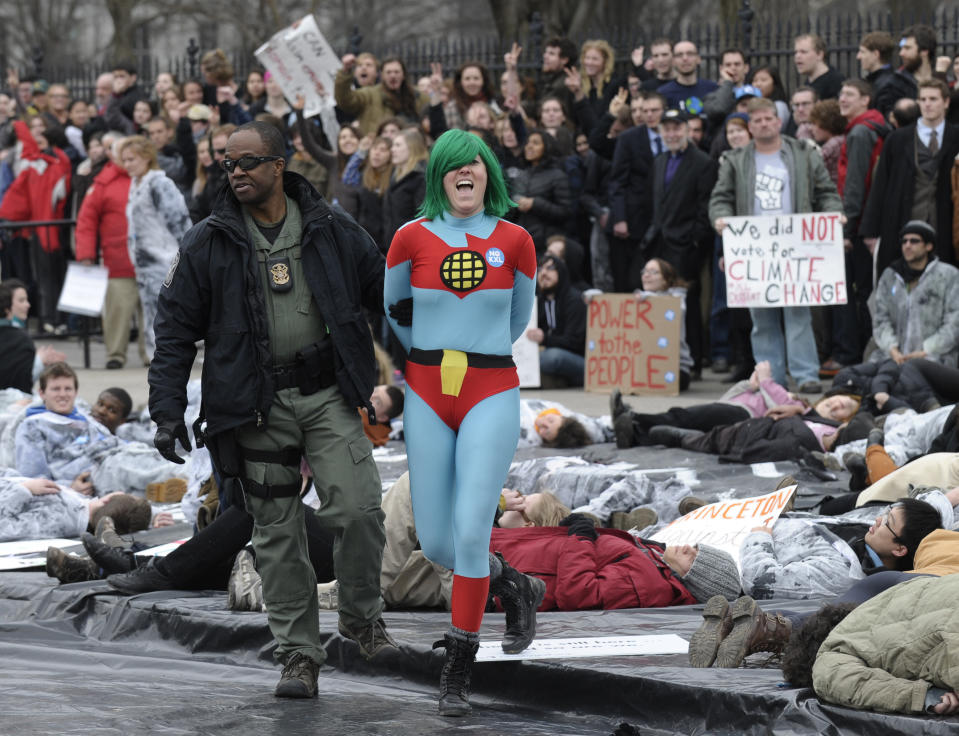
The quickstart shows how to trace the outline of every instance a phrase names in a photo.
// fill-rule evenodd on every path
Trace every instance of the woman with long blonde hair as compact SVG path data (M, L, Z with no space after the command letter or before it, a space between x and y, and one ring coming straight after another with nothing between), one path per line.
M135 270L137 285L143 309L146 353L152 361L155 346L153 325L156 314L159 291L170 270L179 249L179 241L192 225L187 206L181 192L158 165L156 148L150 140L142 136L133 136L123 140L119 147L121 164L129 173L131 180L127 209L129 254Z

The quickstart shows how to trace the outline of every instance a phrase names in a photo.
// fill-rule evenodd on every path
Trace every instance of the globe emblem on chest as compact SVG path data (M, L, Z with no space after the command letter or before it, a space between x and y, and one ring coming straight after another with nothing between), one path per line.
M484 281L487 271L487 265L481 254L468 250L459 250L453 252L443 259L440 268L441 281L446 287L454 291L463 292L477 288Z

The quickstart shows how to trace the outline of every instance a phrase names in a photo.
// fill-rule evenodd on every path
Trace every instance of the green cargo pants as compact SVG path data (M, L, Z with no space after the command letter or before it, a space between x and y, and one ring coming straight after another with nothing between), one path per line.
M303 447L321 505L316 513L321 525L334 531L333 562L339 585L339 616L350 627L375 620L383 610L379 584L384 540L384 515L381 509L381 482L372 455L372 445L365 435L356 409L348 405L335 385L304 397L296 387L276 392L265 432L248 425L237 431L237 443L243 448L276 451L289 446ZM279 644L274 657L282 663L294 652L301 652L321 664L327 656L319 643L318 610L315 575L308 556L303 513L313 513L296 495L269 499L258 497L245 490L246 507L254 518L253 543L262 579L270 629ZM248 478L264 485L285 485L299 480L299 468L247 460L244 467Z

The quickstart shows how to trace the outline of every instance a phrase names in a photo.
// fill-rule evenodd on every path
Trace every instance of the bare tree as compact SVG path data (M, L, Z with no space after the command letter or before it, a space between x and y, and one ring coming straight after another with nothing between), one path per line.
M71 38L78 21L79 0L4 0L0 5L0 27L5 37L3 45L8 54L6 62L9 66L32 67L35 55L47 63L62 63L71 60Z

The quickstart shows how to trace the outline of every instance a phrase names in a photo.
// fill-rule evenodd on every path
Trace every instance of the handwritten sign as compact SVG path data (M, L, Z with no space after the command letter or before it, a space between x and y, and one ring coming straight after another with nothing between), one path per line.
M339 58L318 28L313 15L308 15L292 25L278 32L255 51L255 56L271 74L282 89L285 96L291 103L299 94L305 98L304 116L309 117L319 114L324 107L333 105L333 93L335 76L341 65ZM319 81L327 91L325 98L319 95L315 87Z
M653 296L640 303L633 295L617 294L602 294L593 298L589 304L588 315L586 357L586 391L608 392L617 387L625 394L679 395L679 360L682 312L682 298L674 296Z
M723 246L727 292L728 307L780 307L838 305L847 303L847 289L843 243L843 232L840 213L811 213L805 214L726 218L727 227L723 231Z
M763 496L722 501L701 507L676 520L653 536L653 540L670 545L695 544L702 543L728 552L739 565L739 552L742 541L754 527L772 526L786 506L797 486L792 485Z

